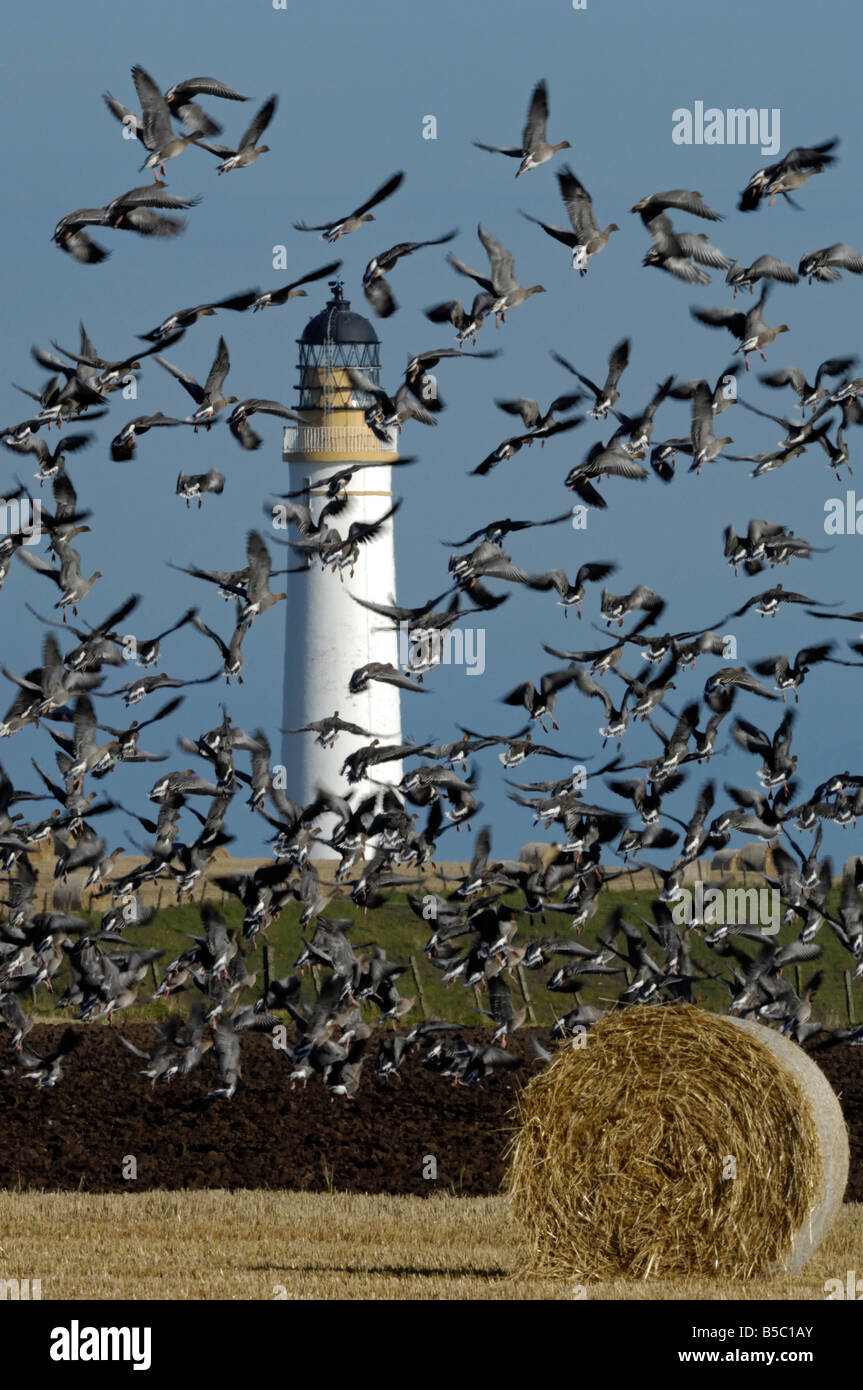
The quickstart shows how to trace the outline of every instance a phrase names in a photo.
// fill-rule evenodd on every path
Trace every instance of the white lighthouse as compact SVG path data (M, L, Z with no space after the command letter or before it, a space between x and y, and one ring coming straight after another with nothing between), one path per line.
M389 521L377 537L362 546L352 576L323 570L317 557L308 571L288 575L283 720L284 728L296 728L337 713L388 743L402 742L399 688L373 681L360 694L348 694L352 672L372 661L399 665L398 638L389 621L354 602L353 596L381 603L391 602L396 592L393 525ZM370 402L350 384L346 368L357 367L377 383L380 371L380 344L372 325L343 298L341 282L335 281L329 304L309 321L299 341L299 409L308 422L285 430L283 456L290 468L290 491L308 487L308 503L315 518L326 501L324 482L341 463L358 462L374 465L357 472L347 485L349 508L331 522L344 536L352 521L375 521L392 506L391 463L399 457L394 443L382 443L364 422L364 410ZM282 759L286 769L288 796L307 805L320 786L343 795L347 784L340 771L346 755L370 741L369 737L340 733L333 749L322 748L312 733L284 735ZM373 772L376 782L397 783L403 775L399 762L384 764ZM356 787L361 796L376 788L361 781Z

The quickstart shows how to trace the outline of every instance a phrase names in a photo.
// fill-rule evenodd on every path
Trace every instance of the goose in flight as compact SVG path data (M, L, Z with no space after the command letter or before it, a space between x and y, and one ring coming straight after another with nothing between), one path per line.
M199 408L184 423L193 424L196 434L200 425L205 425L208 431L214 420L228 405L237 402L237 396L224 396L222 388L230 368L229 354L224 338L220 337L215 357L203 387L194 377L157 355L154 360L177 379Z
M201 130L193 130L191 134L180 137L175 134L171 122L171 110L161 90L147 72L139 64L132 67L132 77L141 107L140 139L148 151L148 156L141 168L154 170L154 180L158 182L158 170L166 176L166 162L182 154L189 145L202 139Z
M307 424L306 417L275 401L258 398L250 398L236 404L228 420L228 425L232 435L245 451L255 451L261 447L262 439L249 423L249 417L254 414L263 414L273 416L300 424Z
M739 200L738 209L743 212L756 211L764 197L769 195L771 206L780 193L793 207L799 207L790 196L790 192L801 186L812 174L819 173L836 162L837 157L833 152L840 141L835 138L813 147L795 147L776 163L756 171L751 177Z
M570 142L565 140L555 144L549 144L546 137L546 128L549 111L548 90L545 80L540 80L533 90L523 131L521 145L516 147L503 147L487 144L474 140L473 144L484 151L498 153L521 160L515 178L551 160L559 150L571 148Z
M395 193L402 183L405 176L403 171L399 171L391 177L382 185L363 203L346 216L324 224L308 224L296 221L293 225L296 230L321 232L321 239L333 244L343 236L354 232L365 222L376 220L370 209L377 206Z
M475 280L486 294L492 297L486 311L494 314L497 327L506 321L506 311L518 306L534 294L546 292L544 286L536 285L526 288L521 286L516 278L514 256L479 223L477 233L489 259L491 274L487 276L472 269L452 254L447 257L449 263L458 273Z
M476 346L478 332L486 315L495 302L493 295L485 291L481 291L476 294L469 310L466 310L460 299L446 301L425 311L425 315L431 322L438 323L449 322L457 331L456 340L460 346L470 338Z
M363 274L363 291L368 302L378 317L385 318L389 317L397 310L398 306L385 275L394 268L398 261L425 247L449 243L458 233L454 230L437 238L414 242L402 242L375 256L368 263Z
M726 283L733 288L733 299L740 292L748 288L751 294L754 294L754 285L760 279L773 279L787 283L796 284L799 280L799 276L785 261L768 254L759 257L746 268L736 261L730 265L726 277Z
M800 276L805 276L811 286L813 279L824 282L834 282L841 279L840 270L845 269L854 274L863 274L863 257L845 243L838 243L811 253L807 253L802 257L798 268Z
M613 349L609 358L608 371L604 385L600 387L594 382L576 370L567 359L556 352L551 353L553 360L574 376L594 394L594 408L588 413L594 418L607 418L609 412L621 396L617 388L621 377L629 361L630 347L630 339L624 338Z
M174 84L163 94L170 113L190 131L209 136L221 134L221 127L206 114L191 98L197 95L203 94L226 100L243 102L248 99L225 84L212 77L194 77ZM106 91L102 97L111 114L144 144L143 121Z
M323 568L331 567L334 573L337 568L343 580L343 571L349 567L351 578L359 558L361 545L367 544L377 536L384 525L401 507L401 499L397 499L389 510L372 522L353 521L344 538L336 528L327 528L321 533L287 543L294 549L306 555L311 563L312 555L317 555Z
M165 415L157 411L154 415L137 417L127 423L111 442L110 449L112 461L123 462L131 461L135 456L135 447L137 438L154 428L179 426L186 422Z
M168 346L169 342L176 342L187 328L198 322L201 318L214 315L218 309L225 308L236 311L241 311L249 306L250 296L258 292L254 291L227 297L217 301L210 301L176 311L169 315L155 328L144 334L138 335L142 340L151 342L160 346Z
M269 307L279 307L296 297L307 297L307 292L300 287L306 284L315 282L327 276L334 275L342 266L341 260L325 264L326 265L278 288L268 291L254 290L237 300L235 304L227 306L242 309L251 308L253 313Z
M709 220L716 221L723 220L722 216L705 203L701 194L695 191L679 189L651 194L635 203L630 210L633 214L638 213L646 226L659 214L671 209L685 212Z
M557 176L562 199L571 225L571 230L552 225L523 212L523 216L540 226L547 234L570 248L572 255L572 268L582 276L587 274L590 259L604 250L612 233L621 229L616 223L608 224L603 230L599 229L590 195L567 164Z
M401 384L392 398L367 375L357 368L349 366L347 370L348 378L356 391L372 398L372 404L365 410L365 421L376 437L385 443L389 443L393 429L399 432L408 420L415 420L422 424L433 427L438 425L434 415L415 395L406 381Z
M86 448L93 442L94 434L88 433L70 434L59 438L53 450L46 440L35 434L30 434L21 440L12 435L2 436L4 446L20 454L32 454L38 463L39 467L35 477L39 479L41 488L45 481L56 480L64 470L66 454L76 452Z
M728 257L709 242L705 234L677 233L667 213L656 213L646 225L654 244L643 258L643 266L661 269L686 282L702 285L710 282L710 277L702 267L706 265L718 269L727 269L731 263Z
M101 207L79 209L64 216L56 225L52 238L57 246L82 264L97 264L106 260L110 253L93 241L84 228L96 226L136 232L141 235L162 238L177 236L185 229L185 219L168 216L158 210L187 209L198 205L200 198L184 199L168 193L159 182L130 190Z
M790 386L799 400L801 409L805 412L808 407L814 410L817 405L831 394L829 389L821 384L823 379L847 374L858 363L855 356L829 358L820 363L816 371L813 385L809 383L803 371L796 367L783 368L775 372L761 374L758 379L765 385L773 389L780 389L786 386Z
M176 485L176 494L185 500L187 508L190 508L193 500L197 500L198 508L202 506L204 494L211 493L219 495L223 492L225 484L225 475L213 467L205 474L187 474L181 470Z
M316 736L315 742L324 748L332 748L341 732L348 733L363 737L373 737L372 732L354 723L341 719L338 709L332 715L297 728L280 729L280 732L293 733L315 732Z
M270 146L256 144L271 122L278 104L278 97L274 94L263 104L242 136L236 148L213 143L196 136L201 148L218 157L221 161L217 170L218 175L251 165L264 153L269 152Z
M614 563L602 562L588 562L580 567L576 574L575 581L570 583L565 572L559 569L551 570L543 574L530 575L527 580L527 586L532 589L547 591L553 587L559 594L558 603L564 607L564 615L568 617L568 611L571 606L576 606L577 618L581 618L581 607L586 595L586 583L591 582L599 582L615 571L617 567Z
M743 354L746 371L750 369L749 354L757 350L763 361L767 360L764 348L770 345L779 334L790 330L785 323L770 329L765 322L762 313L768 294L768 288L766 284L759 299L746 314L729 308L702 308L694 305L690 311L693 318L708 326L726 328L739 342L738 351Z
M41 557L20 549L18 553L22 561L35 570L53 581L61 591L61 597L54 606L61 609L63 621L67 621L67 610L70 606L73 614L77 617L78 607L98 579L102 578L102 571L95 571L87 580L82 576L80 565L81 555L69 545L57 539L53 545L60 562L59 567L52 566Z

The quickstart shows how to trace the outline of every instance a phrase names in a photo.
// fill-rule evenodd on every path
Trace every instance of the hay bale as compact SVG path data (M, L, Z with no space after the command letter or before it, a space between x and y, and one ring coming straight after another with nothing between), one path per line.
M518 1102L518 1130L511 1147L507 1187L527 1245L526 1269L535 1274L603 1281L619 1278L666 1278L694 1274L741 1278L800 1269L841 1209L849 1162L847 1133L837 1099L820 1070L795 1044L760 1025L711 1014L689 1006L639 1006L606 1016L583 1039L584 1047L563 1046L547 1068L528 1084Z

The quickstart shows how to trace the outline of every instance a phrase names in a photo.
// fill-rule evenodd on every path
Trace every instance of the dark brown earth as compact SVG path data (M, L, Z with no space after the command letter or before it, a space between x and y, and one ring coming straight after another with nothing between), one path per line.
M512 1105L521 1080L533 1070L527 1029L511 1038L511 1051L525 1060L520 1071L486 1081L484 1088L456 1086L423 1068L416 1057L406 1058L395 1081L377 1082L370 1062L364 1069L360 1090L354 1101L331 1100L321 1083L290 1091L286 1059L261 1035L243 1036L243 1086L231 1101L206 1100L206 1091L219 1084L214 1060L208 1056L197 1075L157 1085L155 1092L138 1070L142 1063L119 1045L110 1027L83 1028L81 1041L58 1087L38 1089L24 1079L0 1080L0 1187L98 1192L147 1189L260 1188L428 1195L441 1189L463 1195L488 1195L499 1191ZM815 1051L815 1056L840 1098L851 1138L852 1164L846 1199L863 1201L863 1048L842 1045ZM28 1040L39 1051L57 1043L56 1028L36 1027ZM122 1031L141 1048L151 1045L153 1030L146 1025L126 1025ZM128 1154L137 1159L137 1180L124 1181L121 1165ZM437 1159L437 1180L422 1177L427 1156Z

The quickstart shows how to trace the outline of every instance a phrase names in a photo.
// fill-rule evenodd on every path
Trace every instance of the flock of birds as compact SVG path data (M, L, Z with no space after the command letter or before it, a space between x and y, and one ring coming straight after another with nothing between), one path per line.
M697 1001L701 981L722 980L733 1011L776 1025L800 1043L823 1029L812 1008L824 971L793 986L784 970L818 960L832 932L855 979L863 978L863 858L848 861L837 911L830 910L833 864L820 850L824 824L852 825L863 811L863 775L841 770L806 791L792 746L800 687L818 666L860 666L828 639L745 665L727 665L723 624L798 604L815 620L863 624L863 618L775 582L700 630L661 631L667 601L648 586L598 596L602 643L579 650L543 647L558 664L502 696L523 722L513 735L460 729L451 742L390 744L335 711L292 733L332 746L343 732L370 740L344 758L342 788L324 788L304 807L276 779L267 732L235 726L224 704L219 724L177 742L197 766L161 773L138 810L94 789L123 765L166 762L145 733L183 706L176 693L146 718L109 725L95 702L114 699L130 709L158 691L243 678L243 641L254 622L280 601L270 548L261 531L250 530L241 567L182 571L235 606L234 632L223 638L192 605L151 638L122 635L142 599L134 593L97 616L91 591L98 581L71 542L92 532L66 463L95 438L77 426L107 414L112 397L151 355L196 406L186 418L159 413L126 421L109 443L113 461L133 459L141 437L158 428L209 429L223 417L243 450L262 446L251 417L304 418L279 402L224 394L231 361L223 336L204 384L161 355L205 316L281 306L342 266L334 260L276 289L255 289L171 312L139 337L150 346L114 361L101 356L82 326L78 350L33 348L34 360L53 374L40 390L25 390L37 409L0 432L5 448L37 464L40 489L50 483L54 506L37 511L40 554L26 526L0 538L0 582L15 592L18 560L54 587L53 615L29 609L44 631L40 664L21 673L1 668L17 692L0 722L0 737L41 737L32 786L18 786L0 769L0 872L7 877L0 937L0 1017L9 1031L10 1063L1 1074L55 1086L81 1032L67 1027L53 1052L39 1053L28 1040L39 991L63 987L56 1003L84 1023L113 1017L137 1003L187 993L193 1006L156 1029L149 1052L120 1037L152 1082L192 1073L213 1049L221 1079L210 1095L230 1099L241 1082L241 1034L262 1031L286 1057L291 1086L319 1077L334 1098L355 1096L371 1041L376 1038L375 1076L390 1079L416 1046L426 1067L466 1084L522 1064L506 1044L529 1015L515 993L523 971L549 970L544 987L565 1003L551 1034L560 1039L591 1027L603 1010L578 996L601 978L607 1007ZM718 417L734 407L766 414L737 397L735 363L715 381L665 379L643 410L619 408L631 344L626 338L613 349L601 384L555 353L569 386L545 408L528 397L496 402L522 425L472 471L483 477L524 448L612 415L617 428L569 469L563 484L587 507L605 508L600 479L645 480L645 459L666 484L683 454L697 473L732 441L714 434ZM55 244L86 265L106 259L90 228L173 238L197 200L170 196L157 175L194 145L217 157L219 174L249 167L269 147L258 143L276 114L277 97L266 100L234 147L213 142L221 127L192 99L247 100L217 79L193 78L164 90L138 65L131 71L141 115L105 94L107 107L144 151L155 182L60 219ZM468 614L496 610L514 583L576 610L617 570L612 560L529 573L503 547L526 529L569 522L572 510L542 520L493 519L455 543L441 594L417 606L358 600L411 637L406 668L372 663L353 672L345 700L376 680L422 695L451 629ZM694 307L696 320L732 333L746 369L786 328L763 319L770 282L827 281L863 272L863 259L845 243L802 255L798 270L769 254L743 268L698 233L675 230L669 213L721 221L697 191L672 189L633 204L652 241L643 263L699 286L721 269L734 295L764 283L751 309ZM499 322L544 287L520 285L511 253L480 224L487 274L448 254L450 267L479 286L470 307L453 298L426 311L429 321L455 327L458 345L417 353L392 395L360 370L350 373L369 429L386 441L410 422L436 426L444 402L426 387L438 362L498 355L467 350L488 317ZM480 815L474 756L492 747L508 772L536 755L577 765L556 780L510 781L512 799L558 839L526 845L516 861L492 859L490 826L477 830L468 871L443 894L430 892L420 871L441 856L441 837ZM759 477L819 444L836 472L849 461L845 431L863 423L863 384L853 355L822 360L811 382L797 366L772 370L762 381L797 398L803 422L767 415L785 431L777 450L745 456ZM406 1022L418 1003L398 990L409 965L349 935L397 890L429 931L424 954L446 983L471 987L494 1029L478 1043L445 1018ZM332 525L351 508L346 485L362 463L335 468L320 512L302 492L283 495L270 514L297 531L289 545L300 571L318 563L344 577L401 503L370 524ZM758 882L779 892L788 932L782 942L762 926L724 923L710 909L678 921L686 868L710 853L728 866L733 849ZM201 901L202 930L172 961L128 939L154 919L141 891L151 879L171 884L180 903L206 883L243 905L243 929L231 930L213 904ZM816 554L818 548L780 524L755 518L724 528L724 560L753 577ZM590 776L610 804L585 800L581 775L590 756L533 740L533 725L549 735L566 691L603 707L597 737L614 755ZM569 228L529 219L566 247L582 276L618 226L599 227L589 193L567 165L557 174ZM791 194L836 162L836 140L792 151L751 178L738 204L743 213ZM273 860L247 873L222 873L214 855L233 841L226 818L237 795L266 826ZM285 908L298 903L303 948L291 969L314 967L314 999L298 974L271 979L269 946L252 972L249 957ZM32 853L50 840L58 887L75 873L79 891L106 900L99 924L39 902ZM591 946L580 938L607 884L646 867L657 885L650 919L618 905ZM547 142L548 88L537 83L519 146L478 146L519 161L518 178L549 162L568 142ZM421 242L400 242L368 260L361 282L371 309L384 319L399 309L388 278L402 258L454 239L454 230ZM702 769L716 752L721 731L755 760L755 786L726 786L724 804ZM149 837L140 864L122 873L97 828L99 816L120 810ZM332 244L361 229L403 184L399 171L349 214L319 225L294 224ZM216 648L220 665L203 676L172 677L156 669L181 632ZM668 400L691 400L691 434L653 442L658 414ZM188 505L225 488L223 473L180 474L176 490ZM692 776L693 805L685 820L670 814L662 803ZM312 856L323 840L340 860L333 883L321 883ZM646 757L625 761L623 741L639 723L653 738ZM398 785L374 784L375 771L394 761L411 763ZM558 913L568 933L535 937L535 921ZM742 717L754 699L777 707L777 722ZM860 1027L831 1030L830 1041L863 1042ZM105 690L108 668L130 669L137 674ZM6 501L33 504L30 488L19 480ZM644 856L674 849L670 868ZM51 428L77 425L51 443ZM708 950L695 959L693 933Z

